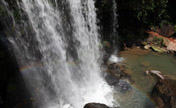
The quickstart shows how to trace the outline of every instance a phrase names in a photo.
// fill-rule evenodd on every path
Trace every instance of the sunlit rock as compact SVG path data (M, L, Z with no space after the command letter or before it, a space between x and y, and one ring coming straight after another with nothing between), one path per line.
M144 49L150 49L152 47L150 45L146 45L145 44Z
M167 50L176 51L176 41L174 42L170 42L168 46L167 45Z

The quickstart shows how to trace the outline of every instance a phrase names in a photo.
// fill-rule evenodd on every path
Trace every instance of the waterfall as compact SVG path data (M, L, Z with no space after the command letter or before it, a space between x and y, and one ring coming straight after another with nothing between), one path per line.
M118 15L116 11L117 11L117 4L116 0L112 0L112 30L110 34L110 35L112 42L112 48L113 52L112 50L112 55L110 56L109 61L115 63L122 61L123 61L123 58L119 57L117 57L118 49L117 44L118 38L118 34L117 30L118 26L118 18L117 20Z
M117 5L116 0L112 0L112 30L111 37L113 38L111 38L113 42L112 45L113 43L113 47L114 53L117 53L117 48L118 50L117 45L117 40L118 32L117 34L118 20L117 19L118 15L116 11L117 11Z
M106 104L112 106L113 102L112 89L107 84L104 80L102 76L102 71L100 67L101 63L101 55L100 46L101 48L99 37L94 4L94 0L27 0L23 0L20 2L18 2L19 8L24 11L25 18L22 18L23 25L22 29L18 30L21 35L10 39L14 47L16 56L20 67L21 72L25 79L26 83L34 101L34 107L41 108L82 108L86 103L93 102L98 102Z

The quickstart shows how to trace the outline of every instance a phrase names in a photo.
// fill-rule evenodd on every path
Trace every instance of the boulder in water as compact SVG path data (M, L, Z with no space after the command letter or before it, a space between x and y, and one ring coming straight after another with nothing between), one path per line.
M114 85L114 88L118 91L122 93L126 93L132 90L132 87L131 86L127 81L123 80L119 80L119 82Z
M108 75L112 76L119 80L122 79L126 79L133 83L135 81L132 80L130 75L126 73L125 72L125 67L124 66L120 66L120 65L116 63L111 63L113 64L108 65L108 67L107 71Z
M111 108L107 106L107 105L99 103L89 103L85 105L84 108Z
M132 88L130 84L129 82L128 84L128 81L132 83L133 83L135 82L131 79L130 75L124 72L124 68L125 67L121 68L120 67L118 64L114 63L109 65L107 70L107 74L106 78L105 78L108 84L112 86L118 91L122 93L125 93L132 90Z
M163 80L158 80L152 91L151 96L151 97L154 101L158 107L159 108L176 108L176 80L175 80L168 78Z

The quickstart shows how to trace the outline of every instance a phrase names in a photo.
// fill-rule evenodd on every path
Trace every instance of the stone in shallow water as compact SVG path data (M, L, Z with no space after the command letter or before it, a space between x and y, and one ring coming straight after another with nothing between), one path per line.
M117 78L116 77L111 75L107 75L106 77L106 81L107 81L109 85L113 86L115 89L116 90L119 92L124 93L131 91L132 89L131 85L124 79L125 80L121 80Z
M154 87L152 91L151 96L154 101L159 108L176 108L176 80L173 80L169 78L162 80L158 80L158 81Z
M108 68L107 71L108 75L115 77L119 80L122 79L131 79L130 75L124 72L124 70L121 70L120 66L118 64L114 63L113 63L109 65L108 64Z
M117 90L122 93L126 93L132 90L132 89L131 85L127 82L123 80L119 80L119 82L114 85L116 86L114 86L116 90Z
M118 92L125 93L131 91L132 89L131 85L128 83L128 81L132 83L134 83L134 82L129 74L125 73L124 71L125 69L120 68L119 64L113 63L109 65L108 64L107 75L105 78L108 84L114 87Z

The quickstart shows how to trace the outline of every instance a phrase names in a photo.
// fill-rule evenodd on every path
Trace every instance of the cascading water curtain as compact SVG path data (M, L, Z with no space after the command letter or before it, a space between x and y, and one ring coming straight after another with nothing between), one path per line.
M113 16L112 20L113 18L112 25L112 34L111 32L113 43L113 48L114 52L112 53L117 53L118 52L117 41L118 34L117 30L118 26L118 18L117 20L118 15L116 11L117 11L117 5L116 0L112 0L112 11L113 9L112 13L113 11L112 16Z
M111 55L109 59L109 61L113 63L117 63L123 60L123 58L117 56L118 52L119 52L118 49L118 43L117 45L118 37L118 30L117 32L118 24L118 19L117 8L117 4L116 0L113 0L111 1L112 5L112 9L111 18L112 16L111 20L112 18L111 25L111 30L109 34L110 39L112 44L112 49L111 47L112 50Z
M94 0L23 0L18 3L20 10L21 8L24 12L22 16L27 18L21 18L23 30L18 30L22 36L16 36L16 38L10 38L10 40L14 46L15 51L22 74L34 99L34 107L41 108L82 108L86 103L93 102L98 102L113 106L113 93L111 88L107 84L101 76L101 71L100 67L101 63L101 53L99 49L100 45L98 30L96 23L96 16L94 4Z

